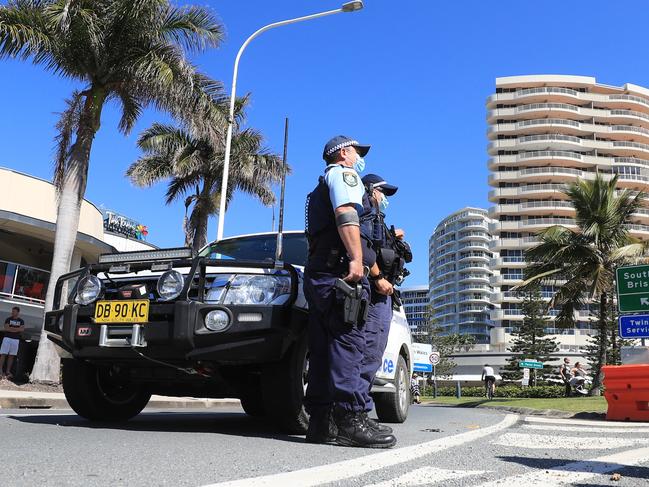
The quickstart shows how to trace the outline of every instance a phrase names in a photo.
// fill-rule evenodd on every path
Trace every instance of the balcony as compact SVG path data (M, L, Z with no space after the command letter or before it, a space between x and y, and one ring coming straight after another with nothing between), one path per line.
M521 283L523 279L523 273L517 274L495 275L491 276L489 281L492 286L496 287L500 287L503 285L513 285Z
M498 238L492 241L492 249L498 251L502 249L520 249L532 247L536 245L540 242L538 237L523 237L521 238Z
M509 268L522 268L526 266L525 260L521 255L520 257L514 256L505 256L491 259L490 264L491 269L499 269L504 267Z
M50 273L44 270L28 266L6 261L0 261L0 299L6 299L39 305L43 305L45 301L45 295L49 281Z

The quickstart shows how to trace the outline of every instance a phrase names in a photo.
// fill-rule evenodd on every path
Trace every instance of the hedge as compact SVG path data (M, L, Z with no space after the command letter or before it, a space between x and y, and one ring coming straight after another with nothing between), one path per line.
M494 397L507 398L557 398L564 397L566 389L562 386L540 386L523 388L519 386L509 385L504 386L497 386L495 392ZM461 388L462 396L471 397L480 397L485 396L485 387L466 386ZM438 396L456 396L456 387L444 387L438 387L437 392ZM423 396L433 396L433 391L432 386L424 386L421 390Z

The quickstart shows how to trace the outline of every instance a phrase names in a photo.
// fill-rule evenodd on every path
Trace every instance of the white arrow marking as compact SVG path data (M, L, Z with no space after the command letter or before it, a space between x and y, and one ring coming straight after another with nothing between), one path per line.
M532 471L532 472L497 480L480 485L479 487L540 487L567 486L584 483L595 476L621 470L626 467L646 463L649 459L649 448L641 448L624 452L566 464L562 466Z
M638 445L649 445L649 439L645 438L626 438L596 437L570 437L554 435L543 435L512 433L505 433L491 443L498 445L510 447L518 449L566 449L579 451L580 450L602 450L619 448Z
M649 305L649 298L641 298L640 300L640 304L643 305Z
M469 476L478 475L486 473L485 471L468 471L448 470L431 467L424 467L412 471L394 479L366 486L367 487L401 487L426 486L443 481L463 478Z
M502 421L494 425L447 437L443 437L429 442L389 450L352 459L299 470L212 484L203 487L274 487L280 485L284 487L303 487L316 486L345 480L364 475L368 473L408 462L441 451L468 443L511 427L518 421L518 415L508 414Z

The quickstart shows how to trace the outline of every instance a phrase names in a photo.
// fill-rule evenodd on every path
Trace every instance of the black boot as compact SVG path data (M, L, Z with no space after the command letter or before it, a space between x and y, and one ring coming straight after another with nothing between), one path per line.
M332 408L326 409L328 410L315 412L310 415L309 424L306 436L306 441L310 443L323 444L336 444L337 428L333 418Z
M392 434L393 432L392 428L388 426L384 425L373 419L368 416L367 412L366 412L361 414L363 414L363 418L370 429L378 433L383 434Z
M396 443L396 438L392 435L379 433L371 429L365 421L362 413L357 413L336 408L334 411L334 419L338 429L338 434L335 442L340 445L369 448L392 448Z

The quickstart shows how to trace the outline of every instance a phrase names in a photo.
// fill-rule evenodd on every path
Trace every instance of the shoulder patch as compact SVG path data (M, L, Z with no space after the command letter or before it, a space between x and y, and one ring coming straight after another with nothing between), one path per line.
M346 184L351 187L354 187L358 185L358 177L355 173L351 172L343 172L343 179Z

